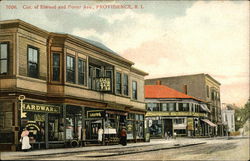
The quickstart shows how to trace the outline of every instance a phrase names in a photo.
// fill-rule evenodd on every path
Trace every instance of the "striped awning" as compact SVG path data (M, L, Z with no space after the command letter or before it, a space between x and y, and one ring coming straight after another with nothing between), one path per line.
M213 127L216 127L217 125L207 119L200 119L209 125Z

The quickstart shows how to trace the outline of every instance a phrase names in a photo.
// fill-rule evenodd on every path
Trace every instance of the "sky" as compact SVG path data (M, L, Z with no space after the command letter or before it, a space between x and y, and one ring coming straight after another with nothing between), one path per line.
M249 1L115 1L60 1L2 1L0 4L0 20L16 19L20 19L51 32L64 32L100 42L120 55L134 62L135 67L149 73L148 78L166 77L191 74L205 73L210 75L215 79L221 83L221 99L223 103L229 103L241 106L245 104L249 97ZM112 5L130 5L134 9L126 9L108 8ZM40 5L47 5L52 6L51 9L43 9ZM64 9L59 9L59 5L65 7ZM12 9L11 5L17 6ZM37 10L34 6L38 6ZM53 9L54 5L57 9Z

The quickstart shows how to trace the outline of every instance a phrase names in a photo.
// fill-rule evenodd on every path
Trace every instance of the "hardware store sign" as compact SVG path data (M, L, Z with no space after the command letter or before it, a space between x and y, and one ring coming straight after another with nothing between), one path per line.
M38 104L28 103L24 103L22 108L24 112L25 111L39 112L54 113L60 113L60 107L58 106L50 105Z

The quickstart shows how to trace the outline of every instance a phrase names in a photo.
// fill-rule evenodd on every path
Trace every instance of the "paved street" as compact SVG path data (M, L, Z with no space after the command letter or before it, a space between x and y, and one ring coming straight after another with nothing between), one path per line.
M64 149L48 150L39 150L26 153L24 152L9 152L2 153L2 159L7 160L9 159L14 160L235 160L249 160L249 138L240 138L236 137L231 139L223 138L195 139L191 139L179 138L175 140L153 140L149 143L132 143L125 147L120 145L108 146L97 146L77 148Z

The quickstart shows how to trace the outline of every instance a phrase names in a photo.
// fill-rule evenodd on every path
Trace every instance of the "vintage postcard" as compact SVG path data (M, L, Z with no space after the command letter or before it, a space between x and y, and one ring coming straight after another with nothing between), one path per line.
M1 0L0 5L0 160L245 160L249 160L249 112L250 108L249 91L249 1L228 1L144 0L101 0L63 1Z

